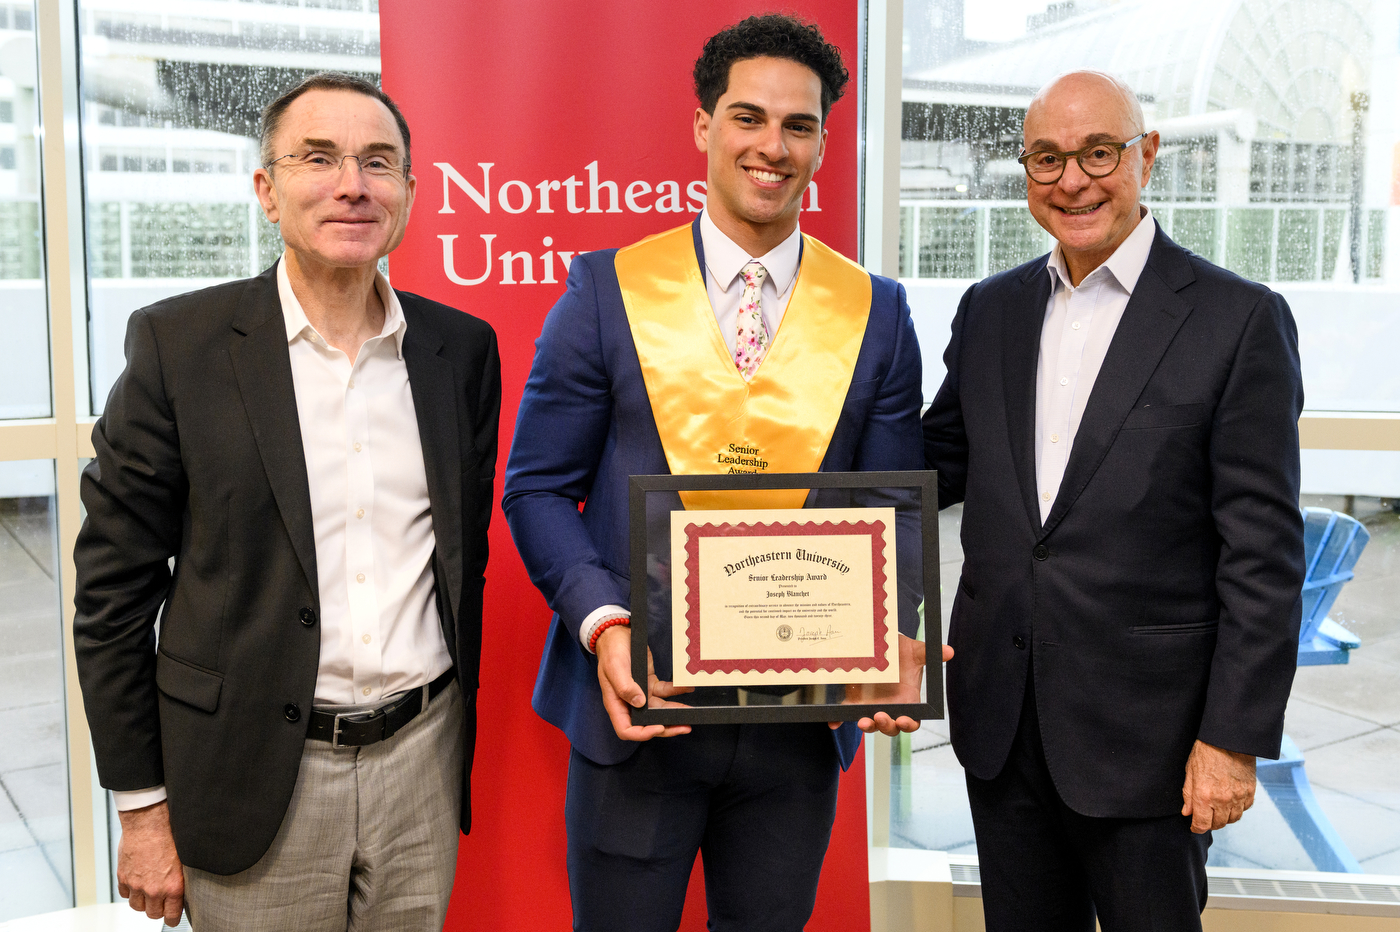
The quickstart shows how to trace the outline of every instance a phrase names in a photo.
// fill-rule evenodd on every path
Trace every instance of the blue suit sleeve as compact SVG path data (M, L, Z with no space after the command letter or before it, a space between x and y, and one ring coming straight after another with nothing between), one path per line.
M596 282L585 256L572 261L566 291L546 318L519 410L504 483L503 512L532 581L567 627L575 632L588 613L606 604L628 605L628 582L606 568L578 510L588 495L600 464L612 417L611 385L600 336Z
M877 277L876 286L893 287L892 301L895 309L894 345L890 364L882 379L870 409L853 458L852 469L856 471L905 470L922 469L920 411L922 403L922 361L917 338L903 286Z

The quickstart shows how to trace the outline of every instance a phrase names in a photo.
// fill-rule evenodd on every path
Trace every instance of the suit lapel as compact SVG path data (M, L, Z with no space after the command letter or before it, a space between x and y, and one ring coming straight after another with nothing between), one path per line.
M447 573L448 598L453 618L459 614L462 586L462 499L458 401L453 364L438 354L444 345L442 338L414 302L413 296L398 292L407 325L403 346L403 354L410 384L424 461L437 552Z
M1159 228L1148 260L1122 316L1086 404L1055 503L1044 524L1042 536L1050 533L1089 483L1182 324L1193 307L1176 292L1195 279L1183 252Z
M284 319L277 290L275 266L251 281L234 319L232 328L242 336L231 342L230 355L243 403L275 501L314 597L319 601L317 567L307 471L300 429Z
M1003 380L1010 444L1016 473L1031 526L1039 531L1040 513L1036 500L1036 479L1034 463L1035 386L1040 342L1046 308L1050 295L1050 279L1044 260L1032 266L1021 278L1024 288L1021 299L1009 302L1002 322L1005 329L1003 343Z

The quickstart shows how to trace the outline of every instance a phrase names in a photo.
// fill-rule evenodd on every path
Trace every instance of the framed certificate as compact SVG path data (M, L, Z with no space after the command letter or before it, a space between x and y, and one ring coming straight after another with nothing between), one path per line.
M630 477L632 656L634 679L646 683L649 659L656 677L689 690L665 706L632 710L633 721L640 724L857 720L880 711L923 719L942 718L937 538L936 474L924 471L901 472ZM924 650L927 633L934 653Z

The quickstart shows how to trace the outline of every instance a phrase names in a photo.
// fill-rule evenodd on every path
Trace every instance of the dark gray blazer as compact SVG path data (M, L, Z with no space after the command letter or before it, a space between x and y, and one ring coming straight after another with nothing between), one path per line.
M927 465L939 471L941 507L963 501L964 564L947 635L957 654L946 668L952 744L965 769L982 780L997 776L1008 757L1031 668L1046 760L1063 801L1082 814L1101 817L1154 817L1180 812L1185 763L1195 740L1266 758L1278 757L1285 706L1294 675L1304 566L1297 424L1303 400L1295 323L1282 297L1179 248L1160 228L1088 399L1057 498L1043 525L1036 495L1034 436L1037 357L1050 286L1045 257L973 285L960 302L945 359L949 374L923 420Z
M82 476L82 498L88 513L76 545L76 658L102 786L128 791L165 783L178 854L186 865L225 875L248 868L266 852L283 818L296 780L318 671L320 606L307 474L274 266L259 276L168 299L133 313L127 328L125 367L92 434L97 455ZM403 347L421 438L437 549L433 565L444 631L467 705L462 830L468 829L488 523L491 515L500 399L499 359L494 331L482 320L409 293L397 292L408 324Z

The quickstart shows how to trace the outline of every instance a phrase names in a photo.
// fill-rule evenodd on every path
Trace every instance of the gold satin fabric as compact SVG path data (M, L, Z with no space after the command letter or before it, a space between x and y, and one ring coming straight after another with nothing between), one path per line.
M672 475L817 472L844 404L869 317L872 289L868 272L805 233L799 276L778 330L757 373L746 383L730 356L711 307L698 264L691 226L686 225L648 238L616 252L615 268L651 406ZM807 489L736 492L681 492L687 509L802 507Z

